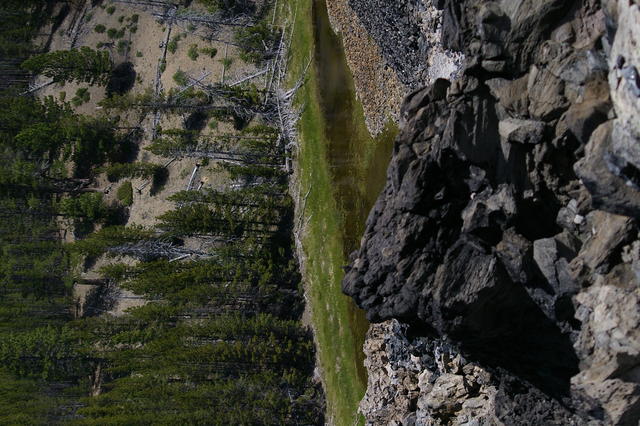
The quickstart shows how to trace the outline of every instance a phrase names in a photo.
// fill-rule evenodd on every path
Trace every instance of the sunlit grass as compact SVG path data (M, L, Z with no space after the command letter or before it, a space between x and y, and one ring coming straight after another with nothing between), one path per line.
M298 162L300 194L309 194L304 207L304 220L307 225L303 243L307 260L305 277L319 352L319 361L322 369L328 408L328 420L337 425L349 425L363 422L357 417L357 407L366 389L366 382L358 373L357 361L362 359L356 353L357 342L349 323L349 299L341 293L342 268L344 264L341 215L333 195L331 178L326 155L327 142L324 130L325 126L319 103L315 68L310 67L305 85L299 91L297 101L305 108L299 124L301 144L298 154ZM290 73L292 79L297 78L313 54L314 45L311 0L304 0L295 4L291 1L291 10L296 10L295 32L291 48Z
M300 143L297 160L299 193L303 196L309 194L303 203L302 220L306 225L303 243L306 259L305 279L312 312L312 321L315 329L319 360L323 375L328 408L327 413L329 422L338 425L364 424L364 420L357 412L358 405L366 390L366 376L363 365L362 343L368 324L360 312L356 311L350 299L341 292L341 284L344 274L342 268L347 262L344 253L345 242L344 215L336 200L335 188L327 156L328 141L325 131L326 126L321 109L317 70L311 65L307 74L307 81L297 94L297 104L305 107L299 123ZM298 78L314 53L314 44L312 0L295 1L289 0L282 9L281 22L285 22L290 12L296 16L295 31L290 51L289 76L291 84ZM362 194L369 190L368 177L381 143L371 138L367 132L360 104L356 103L355 137L364 143L358 155L358 162L354 175ZM394 126L390 126L381 139L390 140L397 131ZM367 202L372 203L378 193L369 196Z

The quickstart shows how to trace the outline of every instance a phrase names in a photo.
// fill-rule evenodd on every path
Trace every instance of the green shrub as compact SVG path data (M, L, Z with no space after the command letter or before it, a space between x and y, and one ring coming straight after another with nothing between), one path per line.
M114 28L109 28L107 31L107 36L112 39L113 39L117 38L118 32L118 30Z
M86 102L90 100L90 94L88 90L88 88L78 88L75 95L81 98Z
M189 83L188 82L187 76L185 72L179 69L178 70L173 76L173 80L179 85L181 86L185 86Z
M217 53L217 49L212 47L210 48L204 48L200 49L200 53L201 53L210 57L210 58L214 58L215 57Z
M115 6L109 6L108 8L107 6L106 12L110 15L112 15L115 11L116 10Z
M233 63L233 59L231 58L224 58L220 60L220 61L225 69L229 68L232 63Z
M143 53L141 51L137 51L136 53L136 57L143 57Z
M173 37L171 41L168 43L167 48L168 51L173 54L177 51L178 45L178 41L180 40L180 36L178 35L174 37Z
M123 205L127 206L131 206L133 203L133 187L131 181L125 181L117 190L116 194L117 198Z
M64 102L66 98L66 93L65 91L61 91L59 94L59 97L60 101Z
M125 28L121 28L121 29L117 31L116 36L116 38L120 38L124 37L125 33Z
M84 88L78 88L74 96L71 101L74 106L79 106L89 101L90 99L90 94L87 87Z
M105 32L106 28L104 25L100 24L99 24L94 27L94 31L101 34Z
M121 15L118 19L118 22L121 23L123 23L125 18L124 14L122 17Z
M178 44L176 40L174 39L170 41L167 46L167 50L172 54L176 54L175 53L177 50Z
M117 45L117 49L119 54L123 55L125 54L129 44L129 42L125 40L120 40Z
M160 73L163 73L166 69L166 60L163 60L160 65Z
M133 25L135 26L130 27L129 31L132 33L136 33L138 28L137 25Z
M197 44L191 44L188 51L188 56L191 60L195 61L199 57L198 48Z
M131 16L131 22L133 23L137 23L139 19L139 15L137 14L135 14Z

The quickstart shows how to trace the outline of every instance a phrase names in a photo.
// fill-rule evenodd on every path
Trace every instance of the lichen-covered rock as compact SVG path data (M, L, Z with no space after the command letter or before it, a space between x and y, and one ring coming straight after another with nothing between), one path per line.
M611 424L637 424L640 417L640 387L639 383L640 359L640 282L626 266L621 264L613 274L621 274L616 277L607 277L600 280L600 285L596 285L577 295L578 309L577 316L584 324L575 346L584 360L584 364L579 374L573 377L571 382L573 387L584 392L589 396L599 401L610 417Z
M395 320L371 325L364 348L366 358L365 365L369 372L367 393L359 406L369 425L479 425L544 424L582 425L585 417L572 412L557 401L532 388L527 389L528 385L498 369L487 368L469 360L444 339L429 337L411 337L410 327Z
M371 383L361 408L371 424L517 424L636 425L640 419L640 243L637 219L640 215L640 39L640 6L637 1L442 0L431 3L442 10L444 48L456 49L466 57L463 71L455 81L441 80L408 96L402 110L403 123L388 172L387 184L369 216L361 248L353 254L342 286L374 323L365 346ZM398 17L412 7L409 0L386 7Z
M380 48L387 65L394 70L402 83L409 89L414 89L441 77L448 78L456 73L463 58L462 54L444 48L441 42L442 20L442 12L436 7L438 2L433 0L399 0L395 1L377 0L348 0L349 6L353 9L368 32Z
M443 12L437 8L437 0L404 0L398 1L376 0L326 0L331 26L341 36L348 65L353 75L356 94L363 107L365 122L370 133L376 135L382 132L390 120L397 123L402 98L415 89L432 83L439 78L451 78L458 73L464 58L463 54L444 48L442 42L442 30Z

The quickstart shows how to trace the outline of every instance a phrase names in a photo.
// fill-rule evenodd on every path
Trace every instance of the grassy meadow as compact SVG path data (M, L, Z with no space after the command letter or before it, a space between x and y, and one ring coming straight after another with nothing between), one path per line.
M297 94L297 105L304 109L299 123L300 141L298 155L297 174L301 204L300 208L301 220L305 225L303 243L306 260L305 273L308 301L311 305L311 319L315 332L328 406L327 415L331 423L338 425L362 424L364 420L357 412L357 407L366 390L367 378L363 363L362 345L368 324L363 314L340 289L344 273L341 266L347 265L347 253L355 247L364 229L364 220L383 183L392 140L398 130L391 126L378 138L372 138L367 131L361 106L356 100L352 82L345 88L344 101L351 104L351 114L348 146L337 147L349 152L339 153L351 157L348 169L336 170L330 159L337 154L328 152L335 147L323 108L321 73L315 60L307 72L305 84ZM289 74L293 84L317 50L315 32L318 20L314 15L314 0L290 1L288 7L296 22L292 41ZM345 179L345 174L355 188L347 194L341 193L336 181L338 177ZM316 7L322 8L321 0Z

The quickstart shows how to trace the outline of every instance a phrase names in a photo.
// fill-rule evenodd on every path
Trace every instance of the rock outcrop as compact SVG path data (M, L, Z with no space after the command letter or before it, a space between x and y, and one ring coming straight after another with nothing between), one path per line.
M442 11L442 48L461 52L466 60L456 80L440 79L408 96L401 111L403 123L388 172L387 184L370 214L360 250L353 254L343 287L374 323L365 346L370 387L360 407L370 424L594 424L636 425L640 419L640 248L637 219L640 212L640 5L637 1L441 0L432 3ZM386 7L411 9L411 2L402 1ZM418 66L412 55L404 66L409 70ZM390 46L404 41L390 38ZM376 0L350 2L377 4Z
M371 134L376 135L383 131L389 119L398 123L402 98L415 89L431 83L438 78L450 78L456 74L463 59L462 53L444 49L442 41L443 12L437 8L435 0L401 1L373 0L326 0L327 8L332 28L341 35L348 65L352 72L357 96L363 106L366 124Z
M340 35L347 63L352 73L356 94L362 105L366 124L369 131L372 135L378 135L383 131L389 119L398 122L401 103L403 98L410 90L399 80L396 72L387 65L382 55L380 47L372 39L356 14L346 0L326 0L327 10L331 25L335 32Z

